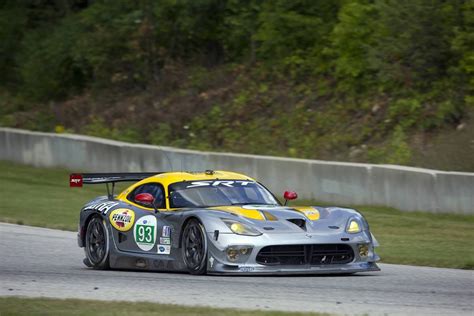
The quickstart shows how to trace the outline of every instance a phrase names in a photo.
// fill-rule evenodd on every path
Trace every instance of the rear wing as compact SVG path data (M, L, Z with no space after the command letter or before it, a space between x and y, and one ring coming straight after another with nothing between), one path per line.
M136 182L158 174L162 174L164 172L144 172L140 173L78 173L70 174L69 183L70 187L81 187L85 184L106 184L109 199L113 199L113 193L116 182ZM109 190L109 183L112 183L112 191Z
M163 173L164 172L145 172L143 173L84 173L80 174L78 173L70 174L70 187L81 187L85 184L97 184L123 182L134 182L139 181L152 176Z

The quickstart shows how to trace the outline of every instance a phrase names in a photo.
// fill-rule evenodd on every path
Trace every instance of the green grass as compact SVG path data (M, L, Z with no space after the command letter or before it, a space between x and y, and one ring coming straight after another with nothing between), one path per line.
M95 197L106 194L105 185L93 185L76 188L69 188L69 177L70 171L63 169L37 168L0 161L0 220L4 222L52 228L72 231L77 230L80 208L88 201ZM119 192L126 184L117 185L115 192Z
M403 212L388 208L368 206L360 206L356 209L362 212L369 222L372 231L381 245L377 250L384 263L394 263L469 269L474 269L474 216L424 213L418 212ZM76 230L80 208L86 202L96 196L105 193L104 185L88 186L81 188L69 188L68 170L35 168L0 161L0 221L69 230Z
M175 305L138 302L109 302L90 300L66 299L68 300L41 298L37 299L10 297L0 297L0 315L4 316L11 315L112 315L116 316L123 315L148 315L173 316L177 315L190 316L206 315L213 316L283 316L294 315L321 316L330 314L314 313L306 313L266 311L245 311L234 309L222 309L202 307L187 307Z
M44 169L18 165L0 161L0 219L5 222L70 230L76 230L81 206L88 200L105 192L103 187L89 186L82 188L69 188L69 172L61 169Z
M453 215L445 214L434 214L418 212L402 212L387 208L359 207L360 211L364 214L374 234L381 245L378 252L383 262L392 263L421 265L426 266L474 269L474 216Z

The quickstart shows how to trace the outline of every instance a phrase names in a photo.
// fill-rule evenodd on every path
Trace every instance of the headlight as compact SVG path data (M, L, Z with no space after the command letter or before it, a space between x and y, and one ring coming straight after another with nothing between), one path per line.
M258 236L263 234L259 232L259 231L249 226L239 222L231 220L223 219L223 221L229 228L233 233L240 235L253 236Z
M252 250L252 246L229 246L226 250L227 257L229 261L234 262L239 261L246 260L250 254Z
M350 219L352 220L349 220L346 230L349 233L357 233L361 232L360 224L354 219Z
M228 248L227 251L227 256L230 261L234 261L238 260L239 256L239 251L236 249L232 248Z
M368 256L369 254L369 245L367 244L358 244L358 248L360 257L363 258Z

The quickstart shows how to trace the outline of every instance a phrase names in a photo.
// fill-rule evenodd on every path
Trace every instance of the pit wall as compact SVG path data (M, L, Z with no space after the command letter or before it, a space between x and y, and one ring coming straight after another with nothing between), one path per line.
M374 205L391 207L407 211L422 211L438 213L474 214L474 173L449 172L392 165L381 165L337 162L239 154L194 151L167 147L128 143L80 135L42 133L10 128L0 128L0 159L40 167L63 167L74 171L89 172L146 172L176 170L195 171L208 169L233 171L243 173L259 180L279 197L285 189L296 191L301 199L310 199L337 205Z

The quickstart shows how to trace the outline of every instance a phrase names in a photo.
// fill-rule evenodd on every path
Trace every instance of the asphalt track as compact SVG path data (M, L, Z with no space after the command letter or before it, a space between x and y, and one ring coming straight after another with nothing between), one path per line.
M340 314L399 315L474 315L474 271L381 264L382 271L351 276L285 276L239 277L195 276L184 274L119 271L95 271L82 265L83 251L77 247L75 233L41 228L0 223L0 296L16 296L93 299L120 301L122 305L127 301L145 301L177 304L252 309L294 311L316 311Z

